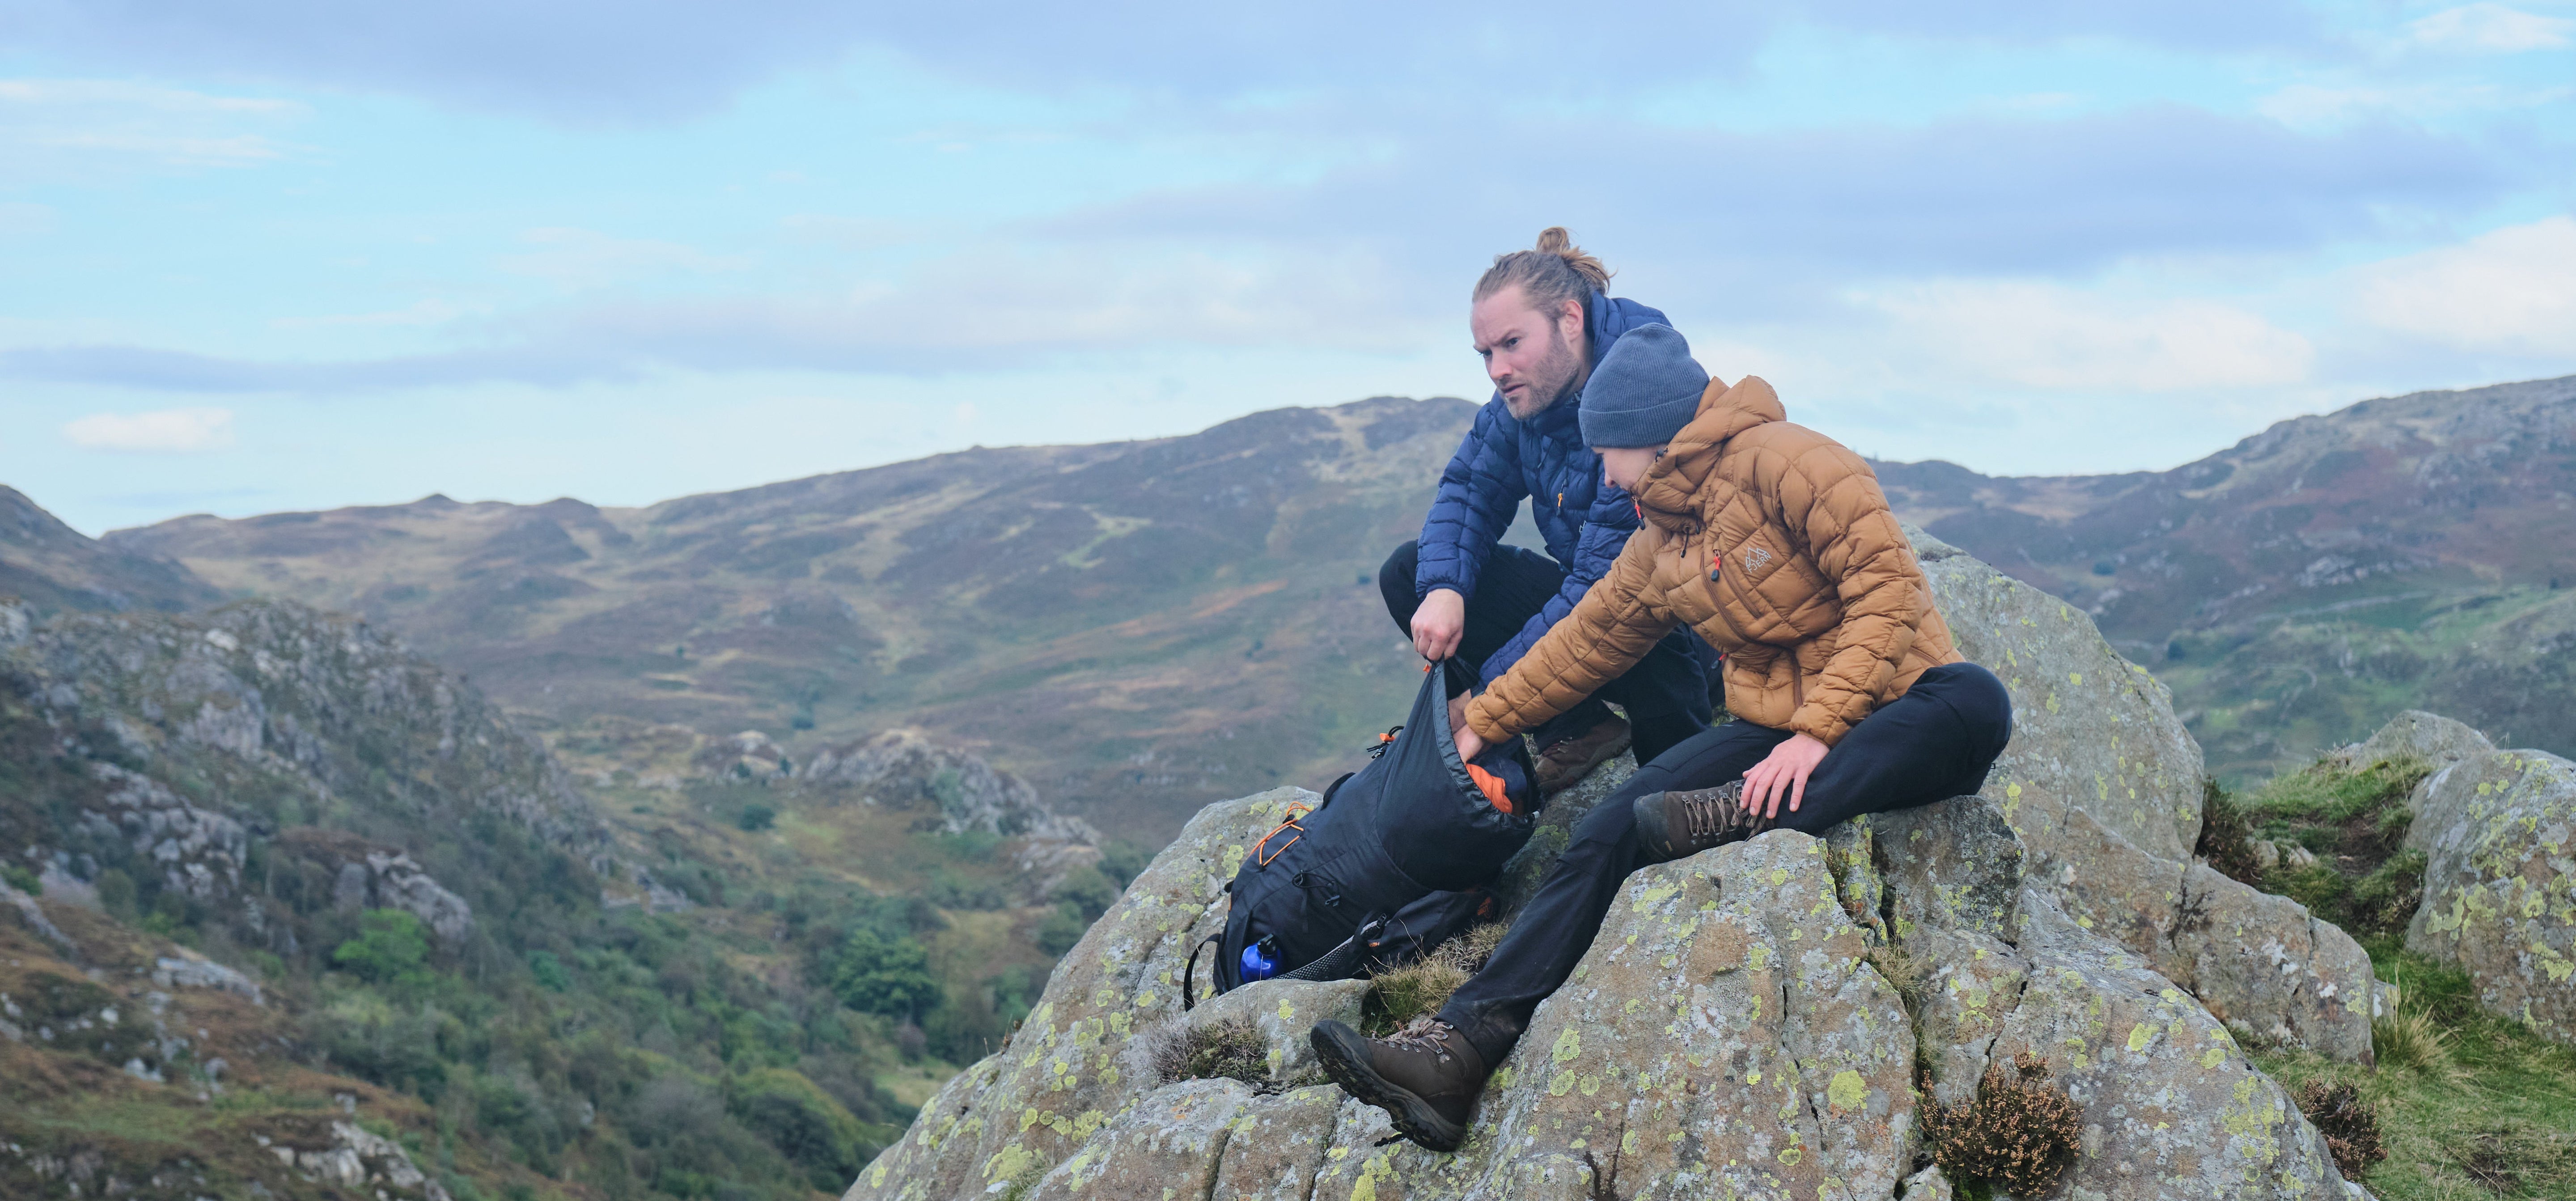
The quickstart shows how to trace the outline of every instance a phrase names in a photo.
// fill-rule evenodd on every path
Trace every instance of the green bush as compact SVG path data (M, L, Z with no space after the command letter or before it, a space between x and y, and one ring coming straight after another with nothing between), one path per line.
M748 804L741 810L736 823L739 828L747 832L758 832L771 829L774 825L777 814L775 809L767 804Z
M559 993L568 991L570 984L569 977L559 957L551 952L540 950L531 953L528 957L529 968L538 985L546 990Z
M0 880L5 880L8 885L31 896L40 896L42 892L41 878L34 872L16 865L0 865Z
M1042 950L1051 956L1061 956L1077 945L1090 923L1073 903L1067 902L1059 905L1042 920L1035 931L1035 939Z
M867 1143L859 1121L807 1077L791 1069L774 1067L755 1070L736 1078L727 1090L726 1109L747 1127L762 1134L787 1159L804 1169L816 1190L843 1189L877 1149Z
M862 929L853 932L844 944L831 971L829 985L835 996L852 1009L886 1016L917 1019L920 1014L938 1004L943 992L929 969L928 954L918 942L908 937L884 937L874 930Z
M410 912L390 909L369 909L361 915L360 934L340 944L330 956L335 966L374 983L407 988L423 987L434 979L427 965L430 946L425 926Z
M1054 890L1051 899L1074 906L1086 920L1097 919L1118 897L1122 888L1098 868L1085 866L1070 871Z

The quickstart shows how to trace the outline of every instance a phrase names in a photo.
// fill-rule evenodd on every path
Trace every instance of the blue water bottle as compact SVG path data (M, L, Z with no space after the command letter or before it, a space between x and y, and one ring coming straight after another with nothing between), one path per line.
M1269 947L1270 939L1265 938L1245 947L1240 956L1239 973L1241 982L1246 984L1271 978L1278 972L1278 962Z

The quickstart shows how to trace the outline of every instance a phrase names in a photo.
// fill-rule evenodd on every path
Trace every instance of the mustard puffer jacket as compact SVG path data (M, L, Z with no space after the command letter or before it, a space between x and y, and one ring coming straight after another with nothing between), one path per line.
M1605 577L1523 659L1467 707L1469 726L1490 742L1515 735L1567 710L1636 663L1666 632L1687 623L1725 655L1725 706L1738 719L1812 735L1830 745L1932 667L1961 660L1918 563L1870 468L1858 455L1822 434L1791 423L1771 386L1749 375L1730 387L1712 379L1695 416L1642 478L1635 494L1643 521Z

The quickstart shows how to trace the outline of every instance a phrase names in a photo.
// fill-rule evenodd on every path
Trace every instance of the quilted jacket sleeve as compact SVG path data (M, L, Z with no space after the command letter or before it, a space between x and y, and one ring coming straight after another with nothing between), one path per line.
M1481 567L1510 524L1525 493L1510 416L1499 399L1484 405L1459 449L1444 470L1418 542L1416 597L1443 587L1472 600Z
M1785 464L1773 489L1785 528L1804 539L1814 562L1835 586L1842 613L1833 650L1789 721L1789 727L1832 745L1872 712L1882 686L1894 676L1911 647L1930 599L1928 585L1873 473L1857 455L1838 444L1822 440Z
M1604 578L1641 522L1632 496L1603 480L1578 537L1575 560L1557 595L1551 598L1512 639L1486 660L1481 669L1482 681L1489 686L1520 661L1545 633L1568 615L1598 580Z
M1567 617L1548 630L1521 660L1468 706L1467 721L1479 735L1493 742L1524 732L1568 710L1641 659L1679 621L1668 611L1653 583L1654 558L1662 532L1648 529L1630 538L1602 578L1593 584Z

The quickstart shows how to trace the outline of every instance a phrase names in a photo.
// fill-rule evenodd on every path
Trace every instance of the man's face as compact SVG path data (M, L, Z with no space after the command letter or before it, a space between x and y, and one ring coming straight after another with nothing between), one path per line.
M1489 377L1515 419L1527 420L1580 389L1588 371L1584 345L1583 311L1579 302L1569 300L1553 315L1533 309L1516 286L1497 292L1472 306L1471 329L1476 351L1485 359Z

